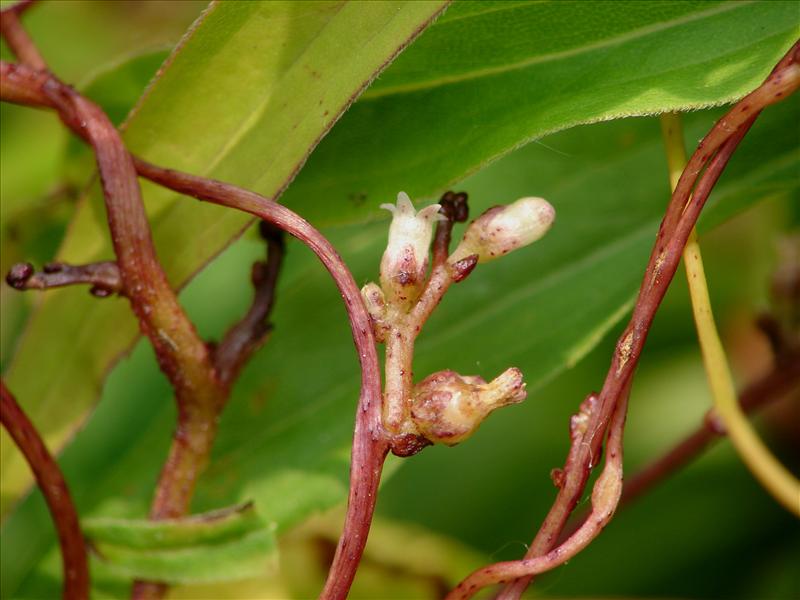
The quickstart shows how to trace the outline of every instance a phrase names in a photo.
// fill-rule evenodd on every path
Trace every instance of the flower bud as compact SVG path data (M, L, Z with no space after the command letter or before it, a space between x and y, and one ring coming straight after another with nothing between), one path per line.
M462 376L453 371L447 370L434 373L415 386L411 404L411 417L419 432L431 442L455 445L471 435L490 412L500 407L521 402L527 395L521 371L511 367L488 384L480 376Z
M555 219L555 210L548 202L540 198L529 197L520 199L509 205L503 205L490 208L469 225L461 242L447 261L452 265L470 255L477 254L479 263L488 262L540 239L549 229Z
M383 291L377 284L370 282L361 288L361 294L373 325L373 330L377 341L381 342L385 341L385 335L389 328L386 319L387 308Z
M416 212L407 194L399 192L396 205L382 203L381 207L393 212L393 218L390 227L387 247L382 258L380 268L380 281L389 302L394 302L407 307L417 299L424 286L432 235L432 225L444 217L439 214L440 204L433 204Z

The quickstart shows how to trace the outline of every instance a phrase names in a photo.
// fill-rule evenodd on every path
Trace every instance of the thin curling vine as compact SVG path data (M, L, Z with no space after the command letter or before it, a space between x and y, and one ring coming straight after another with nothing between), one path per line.
M446 192L439 202L416 211L409 197L401 192L395 204L382 205L393 214L386 249L381 259L377 280L360 288L331 243L305 220L277 202L230 184L160 167L130 154L103 111L53 75L18 21L29 0L3 12L2 34L21 64L0 63L3 100L57 111L64 124L93 147L101 178L114 248L114 259L85 265L50 263L37 272L31 263L16 264L7 275L8 284L19 290L43 290L73 284L86 285L97 298L116 294L127 298L175 391L178 415L172 448L162 471L150 514L153 519L188 515L195 485L209 459L217 422L243 365L267 337L285 250L284 232L302 241L316 254L335 282L343 298L361 370L361 388L355 420L347 513L322 598L346 598L362 557L374 511L383 464L389 452L401 457L412 456L431 444L456 445L468 439L493 410L523 401L528 393L522 372L513 365L491 379L446 369L418 377L413 374L415 341L446 292L482 265L540 239L554 223L554 208L541 198L524 198L508 205L491 208L469 224L452 250L453 227L468 220L466 193ZM589 394L569 423L570 449L563 468L553 470L551 478L560 491L525 559L489 566L472 574L450 594L454 598L467 598L483 586L515 580L499 597L518 598L534 574L550 570L585 548L611 520L622 496L622 464L624 421L633 374L654 315L675 271L680 253L706 199L731 154L762 108L791 94L799 84L797 46L761 88L737 105L706 137L681 178L668 209L647 268L631 322L618 344L602 391ZM251 270L254 298L249 312L216 343L202 340L183 311L162 270L150 237L137 176L185 195L242 211L261 219L261 233L268 252ZM70 532L62 542L68 597L82 598L88 596L88 573L76 567L83 544L77 517L62 507L52 513L58 529ZM562 544L564 528L602 454L602 471L591 493L591 513ZM159 582L139 582L134 588L133 597L160 597L167 591ZM385 386L382 382L375 341L386 345ZM792 380L783 376L771 381L771 394L786 389ZM796 378L797 356L785 363ZM11 394L3 387L4 408Z
M718 121L701 142L685 168L673 193L650 256L630 322L618 341L604 385L587 417L588 434L586 443L571 447L564 468L554 480L560 491L524 558L516 563L484 567L466 578L449 596L449 600L469 598L481 588L491 584L508 583L497 598L508 600L519 598L535 575L561 565L586 529L582 527L559 546L559 540L569 517L582 495L591 470L595 465L593 457L599 456L609 423L618 405L625 399L650 326L678 266L682 252L709 195L734 151L757 117L765 107L785 99L800 87L800 42L797 42L781 60L762 84L740 101ZM601 526L592 532L593 538L603 530ZM538 561L538 557L552 557L547 561Z
M30 466L53 519L59 542L64 576L63 583L63 597L67 600L88 600L90 584L86 547L78 516L66 483L58 465L50 453L36 430L2 380L0 380L0 422L12 438Z
M155 348L159 363L175 387L179 419L172 448L159 482L150 517L154 519L182 516L188 512L194 486L209 457L219 415L227 399L233 378L267 332L264 321L272 304L273 292L280 260L274 253L282 251L282 243L273 240L266 265L256 267L254 282L257 291L254 306L242 322L232 328L215 351L200 340L180 308L155 257L134 171L176 191L258 215L268 222L300 239L314 251L333 277L344 299L363 373L356 430L356 455L371 457L381 454L371 446L382 443L377 433L362 449L359 427L376 430L380 390L377 355L369 321L353 277L329 242L305 220L272 200L227 184L160 168L128 154L118 134L101 110L48 72L34 45L19 23L15 6L3 11L2 34L15 54L31 66L0 62L2 100L30 106L56 109L63 122L77 135L94 146L108 207L109 222L118 256L114 263L122 283L112 290L127 296ZM6 279L16 289L44 289L53 285L54 268L45 268L45 273L36 275L29 264L14 266ZM99 264L67 268L60 284L89 283L87 273L99 272ZM163 596L167 587L159 583L137 582L131 594L136 598L155 598ZM153 286L149 288L148 277L153 276Z

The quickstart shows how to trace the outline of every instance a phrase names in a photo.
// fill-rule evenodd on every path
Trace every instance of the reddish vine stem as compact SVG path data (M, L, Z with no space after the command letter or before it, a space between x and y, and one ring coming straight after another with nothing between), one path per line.
M155 166L139 159L135 159L137 169L142 176L156 183L187 195L247 212L277 226L304 242L315 253L334 279L345 302L350 318L351 329L359 357L362 375L361 390L355 423L351 461L350 488L344 526L321 598L335 599L346 598L365 547L374 509L383 465L389 446L381 421L381 391L380 370L371 322L354 279L334 248L313 226L286 207L250 191L225 183Z
M104 112L46 70L46 65L12 9L2 12L2 32L12 50L25 62L38 71L40 86L36 91L29 90L26 94L43 96L65 122L93 147L106 206L108 223L120 278L122 295L127 296L142 331L150 340L161 368L174 388L178 417L168 456L160 474L150 512L151 519L175 518L188 512L198 477L207 464L215 436L218 416L228 396L227 389L218 378L207 347L182 309L156 255L133 161L116 129ZM166 587L157 583L135 582L132 591L133 598L161 598Z
M554 549L571 513L582 495L591 470L593 457L598 456L607 425L624 388L632 377L654 316L678 266L682 250L707 198L732 154L762 109L789 96L800 84L800 43L796 43L762 85L738 103L718 121L693 154L673 194L660 228L645 273L631 320L618 341L604 385L599 397L599 408L590 417L588 443L571 452L563 471L562 485L552 506L523 560L545 555ZM517 600L536 574L532 571L506 587L497 598L504 600ZM705 164L706 168L693 193L691 189ZM481 576L479 581L491 583L491 578Z
M705 415L701 425L661 456L627 479L620 500L620 507L629 504L691 462L715 441L725 436L725 432L717 422L715 411L711 408ZM740 396L740 404L747 413L754 412L766 405L798 390L800 379L800 354L786 355L781 363L768 374L743 390ZM563 532L562 540L570 536L586 521L588 512L584 512L573 519Z
M19 406L4 382L0 379L0 421L11 437L27 461L34 475L52 516L60 544L64 576L63 597L67 600L87 600L89 596L89 575L86 549L77 513L66 483L58 465L50 453L33 425Z
M351 274L329 241L306 221L286 207L252 192L228 184L158 167L133 156L133 164L140 175L160 185L190 196L250 213L277 226L305 243L318 257L334 279L345 302L362 372L361 391L354 432L351 468L351 482L344 528L323 594L324 598L344 598L347 594L364 548L372 517L384 459L388 451L388 443L381 424L380 413L381 386L379 364L371 324L358 288ZM25 66L0 61L0 99L29 106L53 108L52 100L42 92L52 77L46 73L39 73ZM62 119L68 127L80 137L86 139L84 131L72 114L61 114Z
M619 400L615 406L609 425L605 464L603 470L595 484L591 498L592 506L591 513L582 526L563 544L543 555L520 560L497 563L475 571L448 594L447 600L467 600L479 589L488 585L505 582L515 578L541 573L552 569L573 557L587 546L602 530L608 523L614 514L622 489L623 437L630 383L626 383ZM585 437L594 433L590 430L573 437L573 449L586 445ZM594 413L599 406L590 397L587 401L589 411Z
M19 19L22 14L33 5L34 0L22 0L0 12L0 33L16 56L25 64L36 70L47 71L47 65L35 45L22 27Z

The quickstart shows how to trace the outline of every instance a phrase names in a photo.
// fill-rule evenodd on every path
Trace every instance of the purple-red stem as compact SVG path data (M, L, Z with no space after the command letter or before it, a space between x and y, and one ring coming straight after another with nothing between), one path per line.
M374 510L383 463L389 447L381 422L381 391L380 370L371 322L354 279L333 246L304 219L287 208L255 193L232 185L154 166L136 158L136 168L142 176L158 184L196 198L247 212L277 226L304 242L316 254L333 278L343 298L350 318L351 330L358 353L362 376L361 391L356 417L351 461L350 488L345 524L321 598L332 599L346 598L365 546Z
M592 466L592 457L597 456L610 418L624 388L632 377L653 319L678 266L682 250L707 198L732 154L762 109L787 97L800 86L800 43L796 43L762 85L738 103L721 119L701 142L688 164L672 196L650 257L630 322L618 341L604 385L599 397L599 408L590 417L588 442L575 449L571 449L563 471L563 483L551 508L525 556L528 560L549 553L557 543L570 515L583 494ZM532 580L533 572L508 585L497 597L502 600L517 600ZM693 194L691 190L702 168L707 163L706 169Z
M623 463L623 436L630 382L624 388L612 414L609 426L605 463L603 470L596 482L591 497L591 513L581 527L566 541L556 548L542 555L521 560L496 563L475 571L448 594L446 600L466 600L472 597L479 589L488 585L510 581L516 578L545 572L562 564L584 549L607 526L615 511L622 491ZM584 446L586 436L592 434L591 429L576 435L574 429L572 447ZM590 397L586 402L593 413L598 406Z
M4 382L0 379L0 421L11 437L28 463L47 504L55 526L60 546L64 574L63 597L67 600L87 600L89 596L89 575L86 549L77 513L65 481L58 465L50 453L33 425L19 406Z
M373 511L383 463L388 447L380 420L381 385L379 364L370 320L353 277L333 247L313 226L284 206L252 192L228 184L158 167L133 156L133 164L140 175L154 182L184 194L247 212L273 224L301 240L315 252L336 282L345 302L362 372L362 388L356 418L351 468L351 482L345 526L323 594L324 598L342 598L346 596L365 545ZM3 100L39 107L54 107L51 99L41 92L52 78L48 73L38 73L23 65L0 62ZM62 119L80 138L87 139L84 130L71 114L62 114Z
M706 414L701 425L661 456L627 479L620 502L620 507L627 505L684 467L697 457L715 441L725 436L725 432L718 423L715 412L712 408ZM750 413L797 390L800 382L800 354L794 353L785 356L782 362L767 375L748 386L740 395L740 404L745 412ZM573 519L563 532L561 541L572 535L586 519L588 512L584 512Z

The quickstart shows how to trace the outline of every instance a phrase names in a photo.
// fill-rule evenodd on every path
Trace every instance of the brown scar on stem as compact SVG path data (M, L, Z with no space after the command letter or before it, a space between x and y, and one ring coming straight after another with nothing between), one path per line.
M620 362L616 372L618 376L622 371L630 358L633 338L633 332L631 331L624 338L618 349L618 354Z

